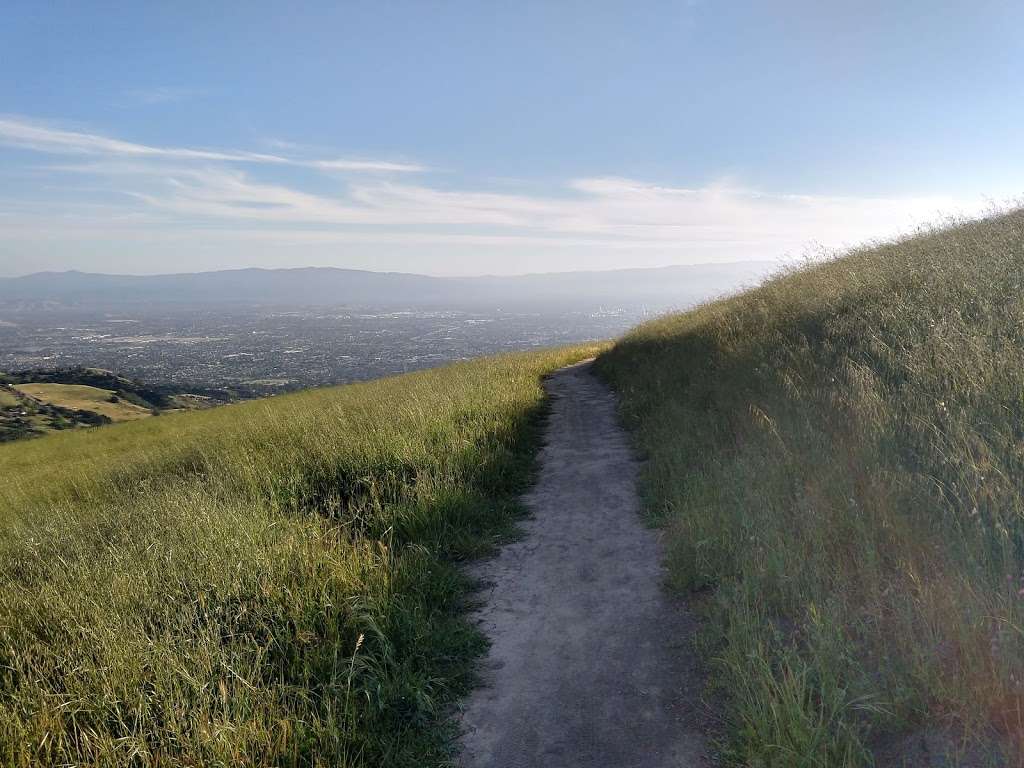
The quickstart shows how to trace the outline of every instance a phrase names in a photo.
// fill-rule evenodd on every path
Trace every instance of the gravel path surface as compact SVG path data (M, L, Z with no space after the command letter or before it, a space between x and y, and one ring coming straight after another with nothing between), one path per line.
M524 498L533 515L525 525L525 536L473 570L485 585L478 620L492 644L484 669L485 684L470 696L463 707L462 765L468 768L701 768L712 765L702 728L701 679L692 648L693 620L685 608L663 592L659 535L641 521L636 487L637 465L624 432L617 423L614 397L584 363L556 372L545 384L553 400L537 485Z

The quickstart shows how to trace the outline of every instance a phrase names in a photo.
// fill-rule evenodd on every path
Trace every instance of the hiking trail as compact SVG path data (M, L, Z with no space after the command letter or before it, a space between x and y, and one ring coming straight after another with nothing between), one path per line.
M694 620L685 607L664 591L659 533L643 523L637 491L638 464L617 418L615 397L584 362L555 372L544 383L552 400L536 485L523 497L532 517L523 524L523 538L502 548L497 556L473 566L472 573L484 585L476 618L492 644L483 666L484 683L466 699L462 711L461 765L468 768L703 768L712 765L702 722L705 712L700 700L703 683L692 643Z

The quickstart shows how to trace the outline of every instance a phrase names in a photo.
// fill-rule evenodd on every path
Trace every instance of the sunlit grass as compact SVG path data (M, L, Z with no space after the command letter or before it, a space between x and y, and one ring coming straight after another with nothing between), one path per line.
M469 660L482 649L482 638L461 618L467 584L454 562L480 553L509 532L517 511L514 495L528 477L542 402L541 374L597 351L579 348L494 358L370 383L304 393L47 437L0 448L0 765L351 765L426 766L443 762L448 752L446 706L471 683Z
M73 410L85 410L102 415L115 422L135 420L151 416L151 410L117 398L114 391L85 385L45 383L26 383L13 385L14 389L42 403Z
M941 732L955 749L1013 746L1024 732L1024 287L1024 213L955 225L788 273L752 291L641 326L599 359L599 368L623 396L623 411L646 457L644 488L649 508L670 530L672 578L678 586L703 593L708 619L704 641L729 721L728 755L736 765L849 766L869 764L880 744L923 729Z

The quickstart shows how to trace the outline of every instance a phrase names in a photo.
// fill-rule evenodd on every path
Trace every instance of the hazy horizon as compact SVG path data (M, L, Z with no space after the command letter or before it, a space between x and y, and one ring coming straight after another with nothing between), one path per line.
M272 4L96 7L13 2L0 32L7 74L0 86L0 277L64 269L121 274L305 265L450 276L513 274L779 259L821 246L837 249L899 234L947 215L971 215L1019 194L1015 129L1024 113L1013 93L1022 56L1013 36L1024 20L1022 7L1008 3L888 4L828 5L793 0L773 5L651 2L639 13L627 3L389 5L313 4L296 11Z
M649 267L635 267L629 266L594 269L538 271L502 274L490 273L464 274L448 274L424 272L405 272L397 270L371 270L333 266L301 265L278 267L229 267L190 271L145 272L101 272L76 269L52 269L13 275L0 275L0 279L16 279L41 275L77 274L110 277L160 277L205 274L219 272L235 272L249 270L265 271L334 270L365 272L382 275L395 274L443 279L508 278L618 272L625 271L653 271L692 267L722 267L752 265L772 265L783 266L787 262L782 259L744 259L725 262L700 262Z

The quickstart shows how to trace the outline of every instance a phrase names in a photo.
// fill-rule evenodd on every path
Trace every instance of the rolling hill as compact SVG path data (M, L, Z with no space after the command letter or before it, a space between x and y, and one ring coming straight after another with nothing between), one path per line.
M73 431L0 446L0 763L6 766L81 765L427 766L445 764L451 749L450 705L474 681L470 662L485 648L480 633L463 617L470 582L455 564L483 552L508 535L520 511L514 497L530 476L542 408L541 375L599 351L595 346L490 358L383 380Z
M14 384L12 388L27 397L39 402L73 410L88 410L114 422L134 420L152 415L152 410L136 404L122 400L115 391L93 387L87 385L40 383Z
M233 394L222 390L189 388L170 385L151 385L98 368L67 367L53 369L0 372L0 443L46 434L50 432L134 420L168 412L208 408L237 399Z
M41 273L15 278L0 278L0 304L9 307L50 305L64 307L115 309L124 307L222 305L237 304L291 306L342 305L409 308L526 307L556 304L589 307L611 304L648 305L653 309L678 307L754 283L777 266L774 262L742 262L645 269L540 274L506 277L439 278L420 275L325 268L273 269L243 269L199 273L143 276L107 275L76 272Z
M644 481L649 510L669 530L672 580L702 606L707 621L703 643L725 711L728 764L775 766L954 766L1020 765L1024 726L1024 348L1024 212L1018 211L852 252L842 258L773 279L755 290L640 326L599 359L600 370L621 394L623 413L646 457Z

